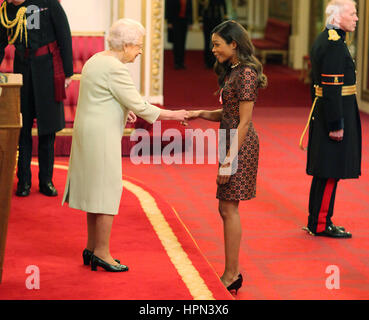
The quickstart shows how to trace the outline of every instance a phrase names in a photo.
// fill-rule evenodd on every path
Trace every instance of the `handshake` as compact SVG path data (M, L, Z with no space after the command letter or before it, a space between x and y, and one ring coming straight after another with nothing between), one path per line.
M170 120L179 121L182 125L186 126L188 125L188 121L191 120L195 119L199 117L201 112L200 110L195 111L179 110L171 110L161 109L161 111L158 119L156 120ZM129 111L128 114L127 120L129 123L133 123L137 121L137 116L131 111Z
M176 119L172 119L175 120L180 121L181 124L185 126L189 125L188 124L188 121L193 120L199 117L200 113L200 111L191 111L183 110L179 110L177 111L173 111L177 114L174 115Z

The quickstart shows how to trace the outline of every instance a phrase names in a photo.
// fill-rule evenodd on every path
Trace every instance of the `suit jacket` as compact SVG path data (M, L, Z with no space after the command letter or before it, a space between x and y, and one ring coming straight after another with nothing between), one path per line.
M318 98L310 123L307 162L307 174L324 178L335 178L339 179L358 178L361 173L361 157L362 139L360 115L356 99L356 95L342 96L342 87L356 84L355 64L345 42L345 31L338 29L327 29L321 33L313 44L311 52L312 74L312 86L317 85L323 89L323 97ZM336 131L344 128L344 141L338 142L329 138L329 132ZM316 90L312 90L314 100Z
M165 3L165 17L167 20L168 24L173 24L179 17L181 7L180 0L166 0ZM188 25L193 23L193 14L192 10L193 10L192 4L192 0L187 0L186 6L186 10L185 19L189 20L188 21Z

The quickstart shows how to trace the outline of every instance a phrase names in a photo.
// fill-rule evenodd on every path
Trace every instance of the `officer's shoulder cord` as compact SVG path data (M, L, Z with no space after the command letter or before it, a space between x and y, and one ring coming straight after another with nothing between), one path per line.
M21 7L18 11L14 20L10 21L9 20L7 14L7 1L4 1L4 2L0 8L0 20L2 25L6 28L8 33L9 39L8 43L13 44L16 40L20 33L20 41L22 41L23 33L23 28L25 35L26 47L28 46L27 23L26 13L27 9L26 7ZM13 28L16 27L16 29L15 34Z

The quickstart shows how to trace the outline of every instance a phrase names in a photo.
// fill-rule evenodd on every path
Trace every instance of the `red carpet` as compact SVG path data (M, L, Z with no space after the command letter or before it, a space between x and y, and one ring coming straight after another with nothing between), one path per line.
M193 109L215 107L219 107L218 96L214 95L218 88L217 78L213 70L205 69L203 65L202 51L187 51L186 56L186 70L175 70L172 63L173 59L171 50L165 50L165 56L164 79L164 104L167 108L174 107L184 107L188 109ZM257 103L258 107L306 107L312 104L309 91L309 85L305 84L299 80L300 73L291 69L278 64L269 64L264 67L264 72L268 78L268 89L260 91L259 97Z

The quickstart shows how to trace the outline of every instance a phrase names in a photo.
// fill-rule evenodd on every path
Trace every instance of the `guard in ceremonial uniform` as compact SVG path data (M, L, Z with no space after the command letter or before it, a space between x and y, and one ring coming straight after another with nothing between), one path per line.
M52 182L54 159L54 151L55 133L65 127L64 107L62 102L65 97L65 89L70 83L73 73L72 50L72 42L69 24L65 13L58 0L6 0L1 4L0 19L0 64L3 60L5 47L9 44L14 44L15 48L14 72L23 74L23 86L21 90L21 110L23 121L19 142L19 154L17 175L18 183L16 195L21 196L28 196L31 188L31 171L30 166L32 151L32 137L31 133L34 119L37 118L38 138L39 182L40 192L48 196L57 196L57 191Z
M332 221L337 184L340 179L357 179L361 174L361 150L362 144L360 116L356 98L356 77L355 64L346 45L346 32L354 32L358 20L355 2L350 0L344 1L332 0L327 7L327 27L318 37L313 45L311 52L313 96L314 103L309 120L309 139L307 153L307 174L313 176L310 193L308 224L306 230L311 234L318 236L324 236L336 238L351 238L352 234L341 227L335 226ZM302 137L300 143L302 148ZM338 12L339 16L334 15Z

